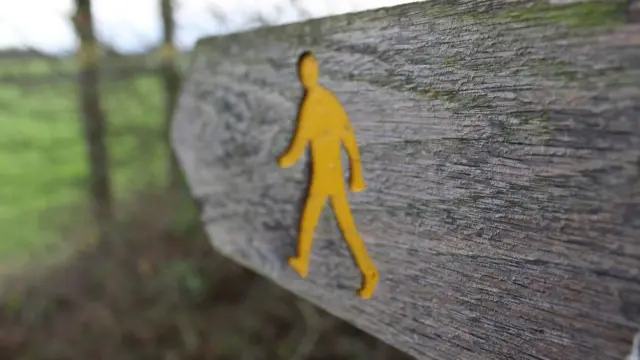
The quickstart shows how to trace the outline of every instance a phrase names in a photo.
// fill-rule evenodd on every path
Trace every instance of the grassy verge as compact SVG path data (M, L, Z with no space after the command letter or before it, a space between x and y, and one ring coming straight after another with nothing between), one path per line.
M73 77L64 77L54 80L44 75L74 71L71 60L14 60L0 59L0 75L22 74L47 78L44 82L16 81L0 83L0 199L0 227L3 231L0 240L0 269L41 253L46 253L59 244L61 232L67 227L89 219L85 216L87 199L85 194L87 169L85 145L82 134L82 122L78 111L76 83ZM101 86L101 96L108 123L108 140L114 193L120 199L126 198L139 189L156 186L164 182L164 167L168 151L163 138L163 95L160 80L157 76L147 73L139 76L117 77L104 77ZM108 64L115 68L119 64Z

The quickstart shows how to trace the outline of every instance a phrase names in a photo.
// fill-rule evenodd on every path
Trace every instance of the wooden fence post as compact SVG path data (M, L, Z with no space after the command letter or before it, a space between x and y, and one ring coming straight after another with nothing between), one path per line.
M78 79L78 94L83 120L84 130L88 156L89 182L92 212L100 232L100 237L103 241L108 238L113 225L113 216L112 197L110 183L108 156L106 141L106 121L100 104L99 77L98 65L99 61L99 48L94 34L93 19L91 7L91 0L75 0L76 10L73 21L77 36L80 42L77 53L79 62Z
M176 103L180 86L180 74L177 68L176 61L176 57L177 53L175 49L174 38L175 21L173 15L173 0L161 0L161 13L163 24L163 44L161 50L161 62L162 75L165 91L165 109L167 136L169 139L170 126ZM174 153L170 151L168 162L168 183L171 190L177 189L181 183L181 174Z

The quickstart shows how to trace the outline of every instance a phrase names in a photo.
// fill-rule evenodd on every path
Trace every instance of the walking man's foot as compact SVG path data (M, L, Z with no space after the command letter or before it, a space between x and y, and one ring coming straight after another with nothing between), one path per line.
M378 281L378 273L376 269L362 273L362 286L357 292L360 297L364 299L369 299L374 291Z
M295 257L290 257L288 260L289 265L303 278L307 277L308 269L308 259L305 259L300 257L294 256Z

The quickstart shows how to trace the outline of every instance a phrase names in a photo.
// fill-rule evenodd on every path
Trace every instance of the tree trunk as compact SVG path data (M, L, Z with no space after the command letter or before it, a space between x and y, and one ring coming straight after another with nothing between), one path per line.
M76 11L73 21L80 44L78 50L80 65L78 73L78 87L80 107L82 115L89 162L89 182L92 211L99 229L101 241L106 239L113 223L113 212L109 173L108 155L106 143L106 122L100 104L98 64L98 54L94 32L90 0L75 0Z
M180 75L175 62L175 54L174 35L175 23L173 17L173 0L161 0L161 14L163 22L163 44L161 50L162 62L161 69L165 92L165 116L166 134L169 134L171 121L180 86ZM180 171L174 153L170 149L168 163L168 184L171 189L179 188L181 176Z

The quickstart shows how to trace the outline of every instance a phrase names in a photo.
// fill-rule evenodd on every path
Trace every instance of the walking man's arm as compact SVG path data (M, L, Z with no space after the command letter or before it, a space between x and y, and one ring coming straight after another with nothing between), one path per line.
M357 142L355 136L348 119L346 119L342 133L341 138L350 161L350 190L355 192L362 191L365 187L359 155Z
M284 154L282 154L278 160L279 166L286 168L292 166L302 154L309 137L308 130L308 126L306 123L306 112L308 112L304 103L304 101L299 112L297 123L293 138L290 143L288 148Z

